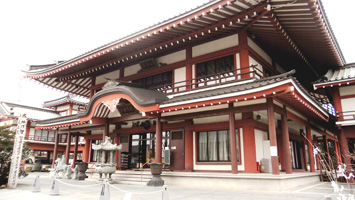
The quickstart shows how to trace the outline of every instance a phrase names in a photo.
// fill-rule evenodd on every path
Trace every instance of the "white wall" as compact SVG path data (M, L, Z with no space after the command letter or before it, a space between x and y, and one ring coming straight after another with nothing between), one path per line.
M216 40L199 45L193 47L192 50L192 57L195 57L210 53L221 50L227 48L231 47L236 46L239 44L238 38L238 34L235 34L230 36Z
M249 38L248 39L248 46L252 48L255 51L263 58L271 65L272 65L272 60L270 56L264 51L253 41Z
M354 107L355 98L347 98L345 99L341 99L342 111L345 112L350 111L354 111L354 112L344 113L344 115L352 115L350 116L344 116L345 121L347 119L354 119L353 115L355 115L355 106Z
M30 128L30 132L29 135L30 137L34 137L35 133L35 128Z
M186 50L183 50L176 52L160 57L156 58L156 62L158 65L159 67L159 63L163 63L170 64L180 61L182 61L186 59Z
M137 64L124 68L124 76L126 77L137 73L141 68L139 64Z
M105 78L105 77L111 79L111 80L115 80L119 78L120 76L120 70L117 70L115 71L101 75L96 77L96 79L95 84L97 85L102 83L106 83L108 81Z
M57 111L67 110L71 107L68 105L61 105L63 106L58 106L57 109Z
M260 162L263 157L264 159L263 142L265 140L267 140L267 132L262 131L257 129L254 130L255 134L255 140L256 156L256 161L259 162Z
M263 69L262 65L253 58L250 56L249 57L249 63L250 67L252 65L257 65L256 68L260 71L255 72L256 74L257 75L259 75L261 78L263 75ZM250 74L250 77L254 76L252 75L254 74ZM253 70L251 67L250 70ZM257 77L258 77L258 76L255 76Z
M350 95L354 95L355 93L355 85L351 85L353 86L345 86L339 87L339 90L340 96Z
M175 69L174 72L174 83L178 83L174 85L176 86L175 87L186 85L186 82L179 83L177 82L186 81L186 67L182 67L182 68ZM186 87L179 87L179 91L183 91L186 90Z

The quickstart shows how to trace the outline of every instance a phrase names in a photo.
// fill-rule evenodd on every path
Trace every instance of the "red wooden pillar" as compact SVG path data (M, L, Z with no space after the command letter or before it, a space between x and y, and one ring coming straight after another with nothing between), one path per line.
M245 172L253 172L253 173L257 172L256 157L255 138L255 136L254 127L250 125L246 125L244 126L243 127L243 138L244 154ZM242 119L253 119L253 114L252 112L248 112L246 113L242 113ZM233 115L234 117L234 112ZM232 122L231 120L230 123Z
M156 119L156 140L155 157L155 162L158 163L162 163L162 129L161 120L161 116L160 113Z
M320 157L319 152L316 156L316 162L317 164L316 169L319 170L320 168ZM317 135L313 135L313 142L316 149L318 146L318 140L316 136Z
M78 146L79 136L77 133L75 136L75 142L74 151L73 166L74 168L76 166L77 156L78 150Z
M85 144L83 152L83 157L82 155L83 162L89 162L90 146L90 144L91 140L90 140L85 137L84 138ZM87 133L86 131L87 135L91 135L91 131L87 131Z
M341 163L340 152L339 153L338 141L334 141L335 153L336 158L336 162L337 166L336 167L340 164L338 163Z
M96 77L92 77L91 83L90 94L90 100L94 95L95 93L95 89L91 88L96 85L95 81L96 83Z
M70 149L71 143L71 139L70 126L69 129L67 136L67 143L65 156L66 160L66 164L68 165L69 161Z
M242 79L249 78L250 78L250 74L247 72L251 72L250 71L249 65L250 67L249 60L249 55L247 39L247 32L245 31L241 31L243 32L238 33L239 45L242 46L241 50L239 51L240 61L241 72L242 76L241 77Z
M268 124L270 143L270 148L272 167L272 173L275 175L280 175L278 158L277 149L277 145L276 128L275 123L274 110L273 99L271 98L267 98L267 108L268 120Z
M334 108L337 113L342 112L342 108L340 95L339 88L337 87L333 87L332 90L333 90L332 92L333 100L333 104ZM342 115L341 117L340 115L339 120L343 120L344 119Z
M310 172L315 172L314 159L313 154L314 156L313 151L313 146L311 132L310 126L309 128L307 125L306 130L307 139L308 147L308 152L310 167Z
M31 122L32 121L28 120L26 126L25 139L29 139L30 130L31 126Z
M231 158L231 162L232 174L237 174L238 172L237 150L236 136L235 123L235 114L233 111L233 103L230 103L229 106L229 123L230 141L230 146Z
M326 157L329 167L332 165L331 162L329 151L328 140L327 135L323 135L323 140L325 147L325 148L327 155L327 159ZM326 134L327 134L325 131L323 132Z
M277 134L277 148L281 150L279 152L278 150L280 164L281 166L281 171L285 171L286 167L285 169L285 161L284 157L285 157L283 149L284 149L283 140L282 134ZM280 125L279 127L281 127Z
M119 158L120 158L119 153L121 151L116 151L115 156L116 165L119 166L120 165ZM119 145L120 143L119 139L119 135L117 134L114 136L114 140L115 144ZM117 128L119 126L116 126L116 130ZM119 127L120 129L120 126Z
M103 139L103 143L105 141L105 137L108 136L109 136L109 123L106 122L104 125L103 137L102 141Z
M303 164L304 162L304 167L305 171L308 171L307 166L307 156L306 147L306 143L304 140L302 143L303 149L302 154L303 152L303 159L304 157L303 162L304 160Z
M285 106L284 106L283 110L283 114L281 116L282 130L283 148L284 159L285 164L285 168L286 174L292 174L292 167L290 150L289 133L287 118L287 110Z
M350 170L351 168L350 158L349 151L348 142L342 129L339 136L340 147L341 153L341 155L343 159L343 163L347 165L347 170Z
M85 144L83 152L83 162L89 162L90 145L91 140L84 138Z
M59 143L59 139L58 128L55 133L55 142L53 154L52 167L54 167L55 163L56 158L57 160L58 147Z
M192 58L192 48L191 46L187 46L186 51L186 62L187 60L186 69L186 86L187 84L186 89L188 90L192 88L191 85L192 84L191 81L193 79L192 74L192 63L188 61Z
M72 115L73 111L73 103L70 103L69 108L69 115Z
M193 169L193 131L189 129L185 129L185 171L192 171Z

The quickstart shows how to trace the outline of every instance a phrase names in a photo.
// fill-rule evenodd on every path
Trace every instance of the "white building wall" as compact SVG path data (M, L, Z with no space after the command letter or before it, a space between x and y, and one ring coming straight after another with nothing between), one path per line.
M115 71L101 75L97 76L95 82L96 85L103 83L105 83L108 81L105 78L105 77L110 79L113 80L119 79L120 75L120 70L117 70Z
M159 63L170 64L180 61L182 61L186 59L186 50L182 50L177 52L176 52L160 57L156 58L156 61L159 66Z
M68 105L62 105L57 107L57 111L67 110L71 107Z
M179 87L178 89L179 91L183 91L186 90L186 87L180 87L178 86L182 86L186 85L186 67L182 67L182 68L175 69L173 75L174 73L174 78L175 88Z
M256 77L258 78L257 74L258 75L260 76L258 77L262 77L263 75L263 68L261 64L253 58L250 56L249 57L249 63L250 67L252 65L257 65L256 68L258 71L254 73L256 73ZM250 77L254 76L252 75L254 74L250 74ZM250 68L250 70L255 70L252 68Z
M260 163L260 162L264 157L264 152L263 141L267 140L267 132L262 131L257 129L254 129L255 135L255 140L256 156L256 161Z
M349 86L345 86L339 87L339 90L340 96L353 95L355 94L355 86L353 85Z
M344 113L344 115L350 115L348 116L344 116L344 120L353 119L354 119L355 111L355 105L354 107L355 98L347 98L345 99L341 99L341 103L342 109L343 112L347 112L349 113ZM353 111L354 112L349 112L349 111Z
M124 68L124 75L125 77L136 74L141 68L139 64L137 64Z
M236 46L239 44L238 38L238 34L235 34L233 35L219 39L209 42L199 45L192 47L192 57L195 57L210 53L214 52L227 48L231 47Z
M30 130L29 137L33 138L35 134L35 128L30 128Z

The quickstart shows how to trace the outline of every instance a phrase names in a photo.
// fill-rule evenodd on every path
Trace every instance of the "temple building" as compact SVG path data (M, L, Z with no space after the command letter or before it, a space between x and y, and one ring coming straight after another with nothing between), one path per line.
M339 107L327 93L313 90L312 83L328 71L344 65L345 61L320 1L316 0L291 1L287 0L240 0L220 1L214 0L187 12L65 61L51 65L30 68L26 73L26 77L53 88L90 99L87 106L69 106L69 111L59 117L36 120L36 130L52 132L55 138L50 150L55 159L63 149L61 138L67 138L65 154L68 158L72 152L75 160L79 158L86 162L96 162L96 156L90 145L102 143L106 135L111 137L115 144L122 144L122 150L116 157L117 165L122 169L137 169L149 162L165 163L165 168L174 171L245 173L259 173L258 165L262 163L266 171L278 176L282 170L289 174L298 171L314 172L319 167L313 153L313 145L322 147L329 154L329 148L334 153L336 162L341 162L339 140L340 131L335 124L336 117L331 102L337 111ZM56 106L60 100L45 103L46 108ZM83 137L84 143L80 146L78 137ZM75 144L73 149L70 142L75 137ZM337 120L342 127L345 122ZM348 85L355 84L349 80Z
M45 102L44 101L43 108L41 108L6 102L0 102L0 126L6 126L10 127L10 130L15 131L18 119L21 114L25 114L28 119L25 137L25 141L27 145L32 151L32 156L41 158L53 162L53 153L55 141L55 130L36 129L36 122L42 120L50 119L80 112L86 109L87 103L85 99L79 98L75 95L68 95L61 98ZM67 143L66 135L64 135L58 140L59 144L58 149L59 155L65 154ZM71 151L73 151L75 146L75 141L71 140L70 147ZM81 158L81 154L83 146L79 147L79 153L78 157ZM81 145L85 144L83 138L81 138ZM71 159L73 159L73 155L71 155Z

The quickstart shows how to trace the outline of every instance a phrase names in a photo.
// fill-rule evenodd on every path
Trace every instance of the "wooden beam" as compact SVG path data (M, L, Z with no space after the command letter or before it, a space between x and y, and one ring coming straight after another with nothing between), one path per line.
M209 110L209 111L198 112L198 110L194 113L183 114L171 116L162 117L162 121L174 121L191 119L207 117L223 115L228 115L229 111L229 108L224 108L226 109ZM249 112L261 110L266 110L267 107L265 102L261 104L257 104L244 106L235 107L230 110L234 113L236 113Z

